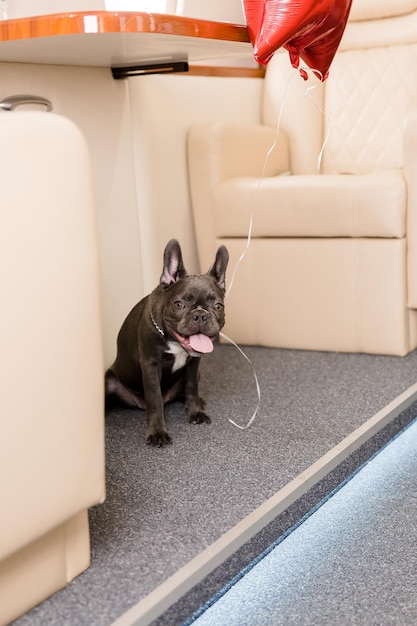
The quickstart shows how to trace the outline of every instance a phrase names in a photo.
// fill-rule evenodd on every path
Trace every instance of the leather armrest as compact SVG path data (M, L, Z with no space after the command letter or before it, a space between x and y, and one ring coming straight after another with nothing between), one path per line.
M213 243L216 239L212 201L213 190L219 183L231 178L242 177L251 177L259 179L262 175L273 176L289 170L289 155L288 142L285 135L281 133L275 147L267 158L268 153L275 144L276 129L266 126L219 122L193 126L189 131L188 142L188 161L191 198L201 270L209 263L213 253Z
M191 127L189 134L189 156L193 164L200 162L206 176L209 171L211 186L224 180L236 177L249 177L274 176L290 170L289 146L287 138L282 130L277 137L276 129L268 126L218 122L220 123L201 124Z

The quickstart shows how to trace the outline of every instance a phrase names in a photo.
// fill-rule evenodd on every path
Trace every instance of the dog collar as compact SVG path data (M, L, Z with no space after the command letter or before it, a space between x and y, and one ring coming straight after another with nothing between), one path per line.
M150 317L152 322L157 331L162 335L160 336L165 336L165 334L164 332L159 326L156 322L154 318L151 309L150 312Z

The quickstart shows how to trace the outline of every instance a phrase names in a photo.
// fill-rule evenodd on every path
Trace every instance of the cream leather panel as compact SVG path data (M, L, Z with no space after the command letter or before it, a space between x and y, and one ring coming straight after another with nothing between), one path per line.
M87 511L83 511L0 562L0 626L6 625L57 591L64 587L74 578L86 569L90 563L90 550L88 516Z
M400 15L405 15L417 9L417 0L354 0L350 11L349 20L353 21L375 19L385 18Z
M85 11L97 11L106 10L106 4L105 0L17 0L8 0L7 14L9 19L15 19L30 16L68 12Z
M176 14L192 18L231 22L239 24L245 24L245 19L241 0L210 0L210 3L205 0L176 0Z
M403 138L399 128L408 113L417 108L417 44L412 46L400 46L338 53L333 63L331 74L325 87L325 107L329 130L329 138L324 151L323 162L323 172L328 173L344 173L361 174L383 169L399 168L404 166Z
M277 136L275 130L267 126L221 122L216 122L208 124L197 124L192 127L189 133L189 145L194 147L200 144L204 145L216 159L216 167L213 173L213 182L220 182L237 176L262 177L274 176L290 170L289 148L287 138L282 132Z
M350 21L348 23L336 56L342 51L353 49L359 50L372 48L416 43L417 39L417 9L412 12L403 14L396 14L391 17L372 20ZM397 4L396 0L390 0L390 4L394 11ZM375 0L375 5L380 4Z
M399 239L285 239L269 238L265 239L253 239L247 255L240 267L226 304L226 320L225 333L237 342L296 349L324 350L404 355L416 345L409 344L409 314L406 308L406 287L404 279L406 258L406 241ZM237 238L216 240L227 246L231 255L231 272L246 243ZM410 321L416 327L416 316Z
M364 176L334 176L330 175L302 176L281 176L260 180L253 178L233 178L218 184L212 191L212 207L217 237L247 237L250 213L253 209L253 236L259 237L404 237L406 230L406 206L407 190L401 170L372 173Z
M408 306L417 309L417 156L417 111L405 119L404 131L405 176L407 181L408 193L407 232L408 247L407 256L408 282Z

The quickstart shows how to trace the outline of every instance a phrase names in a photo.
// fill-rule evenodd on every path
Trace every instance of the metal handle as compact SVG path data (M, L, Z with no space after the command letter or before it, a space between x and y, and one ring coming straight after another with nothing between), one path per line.
M20 95L9 96L0 101L0 108L6 111L10 111L14 110L18 106L28 104L32 104L43 105L48 112L52 111L53 107L52 103L48 99L38 96L34 95L18 94Z

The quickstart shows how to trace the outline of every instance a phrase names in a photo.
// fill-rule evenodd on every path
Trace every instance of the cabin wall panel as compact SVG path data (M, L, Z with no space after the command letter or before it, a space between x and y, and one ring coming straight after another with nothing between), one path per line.
M188 183L186 141L189 128L194 124L215 121L231 121L245 123L259 123L260 116L262 79L246 78L211 77L177 75L153 76L129 78L129 92L131 103L134 150L134 163L137 186L143 277L145 291L152 290L161 273L162 252L166 242L172 237L178 238L182 245L185 266L189 272L205 271L209 268L199 268L198 264Z

